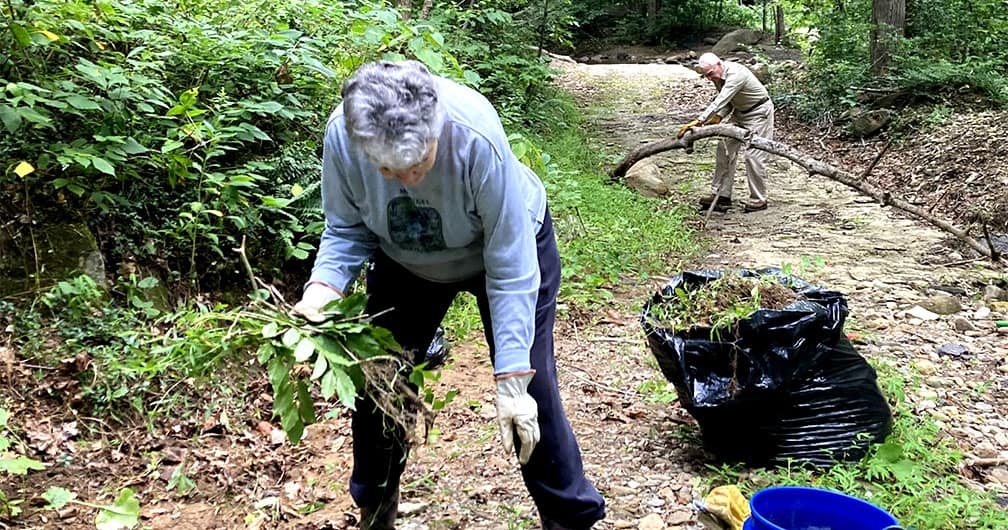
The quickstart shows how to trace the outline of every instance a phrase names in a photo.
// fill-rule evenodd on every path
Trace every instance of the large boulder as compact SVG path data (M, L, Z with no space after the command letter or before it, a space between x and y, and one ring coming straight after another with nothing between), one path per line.
M648 197L659 197L664 196L670 193L670 188L663 178L660 168L652 161L648 159L644 159L634 164L627 172L625 176L625 182L628 187L637 191L643 196Z
M864 138L872 136L888 125L892 119L893 115L892 111L885 109L866 110L859 107L854 107L842 113L839 117L839 121L848 121L846 128L847 133L856 138Z
M723 36L713 47L711 51L715 54L722 58L732 52L742 49L746 46L758 43L762 37L762 33L749 29L737 29Z
M0 297L29 293L38 286L45 288L65 278L86 273L101 287L107 287L107 283L104 260L92 233L84 223L58 223L34 226L30 233L25 226L11 233L0 230ZM36 284L36 275L40 276Z

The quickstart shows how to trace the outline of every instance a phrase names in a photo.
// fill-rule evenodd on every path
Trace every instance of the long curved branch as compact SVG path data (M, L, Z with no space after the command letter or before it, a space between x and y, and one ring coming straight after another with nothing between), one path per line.
M751 131L732 125L721 124L692 128L682 139L666 139L641 145L631 151L616 168L609 173L613 181L621 180L632 166L642 159L673 149L682 148L688 153L693 152L693 144L698 140L711 137L721 137L732 138L750 146L788 159L804 168L811 174L818 174L839 182L875 199L883 206L888 205L914 215L955 236L977 251L993 260L1000 260L1002 256L992 245L985 245L971 237L963 230L944 220L936 217L925 210L906 201L892 196L889 192L872 185L845 171L808 156L785 144L753 135Z

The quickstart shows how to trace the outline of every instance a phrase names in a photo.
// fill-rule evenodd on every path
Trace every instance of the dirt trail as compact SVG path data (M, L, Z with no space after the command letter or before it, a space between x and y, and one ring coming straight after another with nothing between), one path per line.
M1005 493L1008 473L1008 337L997 332L992 321L1007 315L988 309L981 296L984 285L999 274L978 262L942 265L963 260L945 235L878 205L835 182L807 175L781 159L770 166L770 210L746 214L737 208L713 216L705 232L709 250L687 265L691 268L753 268L801 263L803 257L822 259L826 266L799 271L804 278L848 294L851 314L847 330L863 337L857 346L864 355L916 377L905 391L921 414L933 414L973 461L984 458L985 464L964 467L963 476L978 487ZM642 302L661 285L634 281L618 287L613 305L590 319L560 314L555 332L559 379L568 415L582 447L587 474L607 498L608 516L595 529L700 529L687 503L706 492L700 477L706 462L698 446L694 421L662 390L666 385L637 321ZM236 431L223 436L166 435L163 445L193 454L192 472L200 492L187 500L166 491L171 467L164 467L160 478L144 471L149 462L134 453L120 464L141 498L146 528L178 530L220 528L323 530L355 528L355 513L346 488L352 454L348 414L337 411L336 416L309 427L303 444L293 448L276 437L269 424L249 428L248 418L234 418ZM415 448L403 478L400 530L488 530L540 528L513 457L502 450L494 419L493 386L486 345L477 340L455 346L442 386L461 392L439 416L427 443ZM668 137L714 96L712 87L689 70L675 65L588 65L556 63L567 71L560 82L577 95L597 140L621 156L640 142ZM679 199L690 204L706 192L713 163L714 142L703 142L692 155L673 151L654 158ZM901 312L942 292L961 304L960 310L933 320L904 317ZM29 528L92 528L93 512L61 513L62 521L38 521ZM76 468L65 470L82 481L75 490L93 499L108 481ZM967 352L944 356L937 351L946 343L962 345ZM744 200L747 194L741 165L734 197Z
M689 265L693 268L767 267L801 263L803 257L824 260L825 267L802 271L805 278L849 294L852 319L847 329L866 337L858 347L862 353L904 369L912 367L924 375L907 393L921 411L936 413L965 450L978 458L1008 457L1008 430L1005 377L1008 336L997 334L976 297L978 287L995 273L986 269L936 265L958 259L945 235L887 209L825 178L809 176L782 159L771 163L771 209L746 215L738 209L714 216L705 233L710 239L708 252ZM607 498L608 516L596 529L643 528L699 528L687 503L706 492L698 475L706 463L691 434L692 419L675 403L656 402L662 394L649 389L665 383L637 323L641 304L660 285L638 283L626 285L609 311L588 323L561 317L556 332L558 371L567 410L582 447L587 472ZM502 453L493 424L492 393L484 347L463 344L453 353L454 365L445 371L445 384L462 392L454 404L436 420L441 436L416 450L405 475L407 511L399 526L404 530L538 528L535 512L509 456ZM600 141L621 155L640 142L664 138L694 115L714 95L708 83L686 68L673 65L593 65L556 63L567 71L560 83L575 93ZM714 142L708 142L691 155L672 151L655 158L683 201L692 202L706 191L713 160ZM901 317L899 313L927 297L937 285L958 294L964 310L931 322ZM977 486L1003 490L1008 469L994 466L973 473ZM938 356L937 346L947 343L964 344L970 353L956 358ZM741 165L734 196L745 200L747 194ZM956 325L975 329L957 332Z
M980 266L943 266L938 264L960 260L944 234L878 205L839 184L820 177L810 177L783 159L772 162L770 182L771 208L763 212L715 214L708 227L709 249L690 268L753 268L801 263L803 257L824 260L825 267L802 270L804 278L847 293L852 313L847 329L864 337L858 347L864 355L923 375L907 392L920 411L934 413L972 458L1008 458L1007 335L998 335L992 324L998 313L984 314L977 289L997 273ZM663 380L637 321L642 302L660 286L649 282L624 285L609 311L586 323L561 316L555 329L558 372L568 414L581 444L587 473L607 499L608 517L594 528L600 530L630 528L699 529L687 503L706 492L699 476L705 462L692 433L692 419L675 403L659 403ZM539 528L536 515L511 457L502 452L493 421L493 397L485 346L468 344L455 348L452 364L444 373L445 386L461 391L454 404L438 417L433 441L415 449L404 478L402 530L472 529L485 530ZM638 143L666 137L695 114L714 95L709 84L687 69L676 65L594 65L555 63L566 70L560 82L576 94L599 141L622 155ZM708 142L691 155L676 151L659 155L656 161L683 201L692 202L706 191L713 160L714 142ZM962 311L930 321L902 317L899 313L934 293L952 291L963 306ZM995 466L969 472L978 487L1004 491L1008 468ZM309 519L333 521L333 510L352 510L345 495ZM940 357L936 347L946 343L963 344L969 352L959 357ZM740 166L734 197L746 199L744 171ZM346 483L344 474L328 474L335 487ZM328 434L308 444L327 444ZM339 452L349 458L348 443ZM339 460L331 453L322 460Z
M906 391L920 413L932 413L967 455L967 461L1002 459L1000 464L989 467L968 466L962 474L979 488L1006 492L1008 447L1008 375L1008 336L994 327L994 319L1006 317L981 298L984 286L1005 273L962 258L955 241L939 230L879 205L847 187L820 176L811 176L782 158L771 162L769 182L770 209L746 214L737 206L724 214L714 213L704 233L709 236L709 251L690 266L697 268L756 268L823 260L825 267L795 268L804 278L847 294L851 312L846 330L861 335L860 353L919 377ZM710 84L689 70L663 65L586 65L556 62L566 71L562 82L578 94L595 128L609 136L605 142L625 153L642 142L666 138L700 111L715 94ZM691 203L708 191L714 142L708 142L690 156L678 151L654 157L680 200ZM902 313L936 294L961 303L961 310L926 321ZM636 495L641 509L649 506L672 526L679 523L681 510L673 502L657 506L646 501L663 490ZM651 435L650 459L672 465L684 453L662 446L662 438ZM733 196L739 203L748 197L743 166L739 165ZM621 528L619 510L625 508L629 519L643 514L615 498L613 524ZM967 353L960 356L939 354L939 348L947 343L964 346ZM635 423L655 425L661 413L653 408ZM684 490L674 473L662 481L665 488ZM640 334L632 325L625 328L627 340ZM589 438L585 444L594 449L596 440ZM790 132L778 130L778 139ZM634 313L623 315L630 322Z

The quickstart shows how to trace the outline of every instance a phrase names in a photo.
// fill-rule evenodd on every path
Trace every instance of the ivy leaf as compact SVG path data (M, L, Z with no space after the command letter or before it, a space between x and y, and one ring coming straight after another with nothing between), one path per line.
M297 394L298 392L298 411L299 417L305 425L315 423L316 419L314 404L309 392L306 384L302 381L298 381Z
M22 456L14 459L0 458L0 472L4 472L16 475L26 475L29 470L44 470L45 466L42 462Z
M43 508L48 509L58 510L62 508L77 496L75 494L66 489L58 487L50 487L42 496L49 504Z
M279 334L279 325L275 322L270 322L263 327L261 331L263 338L270 338L274 337Z
M76 109L81 110L100 110L101 107L94 101L84 96L77 94L73 94L66 98L67 103Z
M357 394L357 390L351 378L344 372L340 370L332 370L330 373L334 375L336 386L336 393L338 394L340 402L347 408L351 410L355 410L355 402Z
M92 165L97 169L103 173L113 176L115 176L115 168L111 163L104 159L99 157L95 157L92 161Z
M293 348L298 342L301 337L301 334L299 330L295 328L289 328L283 335L281 341L283 345L289 348Z
M95 525L98 530L116 530L133 528L138 522L139 518L139 503L135 497L134 491L129 488L124 488L113 506L108 506L101 509L95 520Z
M21 47L28 47L31 43L30 33L20 24L16 22L9 22L8 25L16 40Z
M13 133L19 129L22 123L22 119L18 112L12 107L5 105L0 105L0 119L9 132Z
M315 350L315 342L309 337L302 337L300 341L298 342L294 352L294 358L296 362L302 362L306 361L311 357ZM286 341L286 334L285 339Z

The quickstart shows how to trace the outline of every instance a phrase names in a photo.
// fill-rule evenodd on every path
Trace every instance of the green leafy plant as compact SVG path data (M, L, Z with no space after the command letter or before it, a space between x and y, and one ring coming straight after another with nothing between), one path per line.
M798 110L809 119L819 120L835 116L847 108L874 104L879 95L903 95L902 100L946 101L958 99L960 94L978 94L999 105L1008 104L1008 83L996 72L1004 71L1008 57L1003 50L1008 28L1008 14L999 0L921 0L906 7L906 25L902 36L892 44L892 64L886 73L876 74L871 71L870 44L872 25L872 1L860 0L838 4L816 4L801 0L782 0L789 28L802 28L804 35L794 35L804 42L808 65L799 82L800 89L779 95L797 102ZM971 13L968 17L958 16L963 12ZM812 34L817 36L813 39L805 38ZM889 106L884 99L879 104Z
M589 144L587 129L571 100L558 98L552 101L547 118L540 125L551 133L546 138L523 129L522 138L543 147L524 150L524 155L531 156L530 167L538 167L548 195L551 214L563 263L558 311L587 310L608 303L613 297L613 289L627 278L647 278L653 275L664 275L678 263L690 257L697 249L689 222L694 210L670 199L646 198L627 188L612 185L604 174L606 149ZM537 152L550 155L540 164L535 156Z
M44 470L46 466L41 462L15 453L10 449L13 443L12 435L7 432L7 425L11 415L6 408L0 407L0 476L10 475L23 476L32 470ZM0 487L0 516L16 516L21 513L23 500L9 498L4 490Z
M650 380L640 384L637 388L637 392L643 394L646 400L652 403L656 403L665 404L675 402L678 396L672 383L662 380Z
M98 509L95 525L98 530L116 530L135 527L139 518L139 503L134 497L133 491L127 488L123 489L114 505L101 505L75 500L76 495L68 490L58 487L50 487L41 497L49 503L41 509L59 510L67 504L72 503ZM11 452L12 440L7 430L10 413L4 408L0 407L0 476L7 474L21 477L32 471L43 471L46 467L42 462ZM0 517L18 517L22 512L22 499L9 499L5 491L0 488Z
M268 340L259 347L257 356L261 364L266 365L274 395L274 411L281 419L282 427L294 444L301 440L305 426L316 421L314 404L309 391L309 384L318 384L322 399L338 398L341 404L350 409L354 408L358 390L367 384L364 363L393 363L392 373L399 371L400 358L389 354L401 351L389 331L366 324L363 313L366 297L358 293L330 303L325 309L333 317L322 324L307 324L293 320L284 314L264 312L268 321L261 329L262 337ZM311 365L311 371L307 377L301 377L294 369L296 364ZM391 374L389 384L395 385L395 376ZM373 374L383 373L377 370L368 373Z
M273 391L274 413L280 417L282 427L291 443L298 443L303 436L305 427L316 421L316 410L312 393L316 388L322 399L329 400L335 396L346 409L355 409L358 395L366 392L391 420L407 428L413 425L414 416L421 412L421 404L428 405L426 427L430 426L434 414L449 404L457 394L457 390L449 388L443 396L437 396L432 385L440 380L440 372L427 370L424 365L412 366L403 358L401 349L388 330L368 323L370 316L363 314L367 297L362 293L355 293L328 304L324 310L330 318L323 323L307 323L266 307L245 314L249 319L267 321L261 328L261 337L266 340L259 346L257 356L260 363L266 365Z
M797 263L786 262L781 264L780 268L782 275L797 277L802 279L806 279L817 271L822 270L826 265L825 260L820 256L811 256L803 255Z
M306 222L295 192L317 182L317 171L291 171L285 147L314 142L338 97L340 82L365 59L416 57L438 72L474 83L479 77L459 64L437 26L426 20L405 21L383 2L362 2L349 6L313 0L291 4L283 1L189 3L184 6L162 0L88 2L84 0L12 0L6 4L4 29L17 38L0 40L0 130L0 150L4 155L0 185L16 187L17 197L0 205L0 218L28 215L36 222L71 216L85 220L92 230L109 234L102 242L107 263L125 258L147 265L168 266L196 283L221 284L235 268L231 250L245 234L258 247L251 249L272 270L282 271L282 262L307 259L322 225ZM314 145L308 158L320 166ZM17 241L30 241L29 234L17 234Z
M197 489L196 483L189 477L187 475L185 471L185 463L183 462L174 469L169 480L167 487L169 491L174 489L179 494L183 496L187 495Z
M102 505L76 500L76 494L63 488L57 487L51 487L42 496L48 503L43 509L59 510L68 504L75 504L99 510L94 522L96 530L112 530L131 529L139 523L140 505L132 489L126 488L121 490L115 502L111 505Z
M674 333L697 328L710 328L711 340L722 340L723 335L733 336L733 327L737 321L747 318L760 308L778 309L797 299L797 295L772 276L751 277L729 272L691 289L677 287L671 296L659 303L652 305L647 317L656 327L670 330Z

